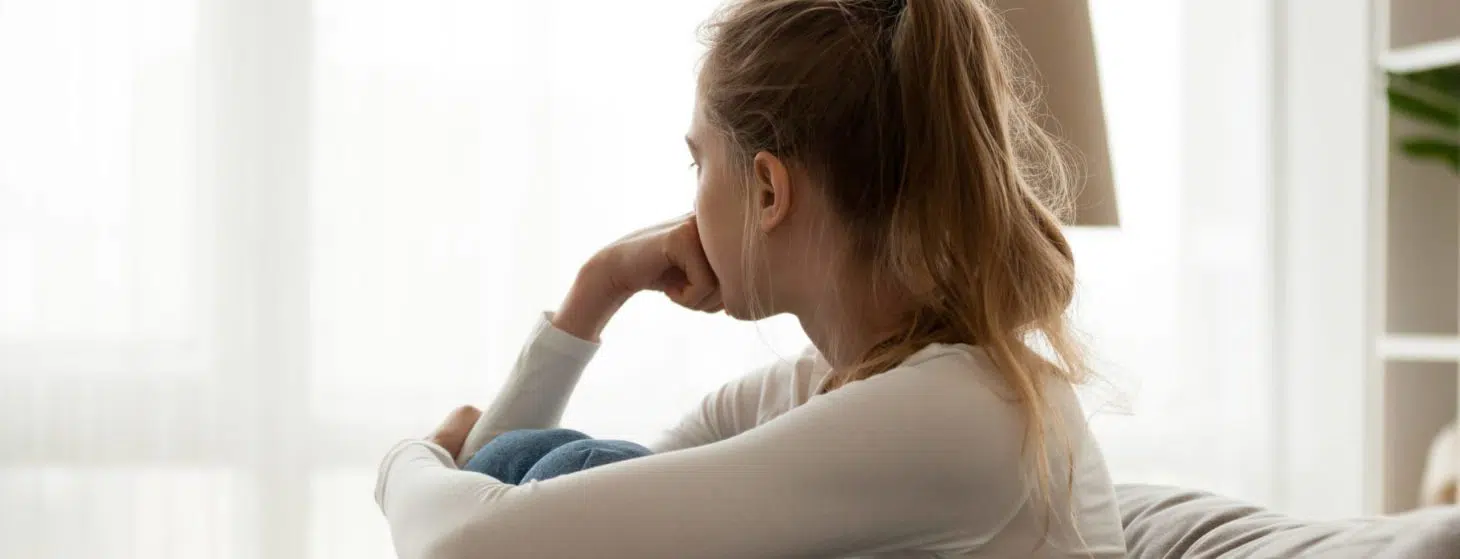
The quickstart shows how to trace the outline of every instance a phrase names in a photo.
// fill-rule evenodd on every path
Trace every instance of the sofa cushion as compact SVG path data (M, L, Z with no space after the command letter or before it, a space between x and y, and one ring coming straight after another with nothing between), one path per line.
M1123 484L1117 490L1129 556L1135 558L1280 557L1333 557L1460 558L1460 510L1454 507L1434 508L1393 516L1357 518L1327 521L1306 521L1289 517L1251 504L1198 491L1163 486Z

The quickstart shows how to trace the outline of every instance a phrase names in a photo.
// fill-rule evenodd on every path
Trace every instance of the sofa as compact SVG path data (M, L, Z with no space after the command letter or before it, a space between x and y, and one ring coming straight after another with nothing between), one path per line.
M1322 521L1300 520L1247 503L1204 492L1157 485L1123 484L1116 487L1130 557L1138 559L1177 558L1281 558L1296 557L1351 558L1460 559L1460 506L1435 507L1397 515Z

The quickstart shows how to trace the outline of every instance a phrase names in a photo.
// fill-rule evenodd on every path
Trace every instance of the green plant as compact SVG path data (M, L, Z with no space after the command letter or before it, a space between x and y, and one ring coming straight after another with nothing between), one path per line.
M1398 146L1402 153L1416 160L1432 160L1443 163L1456 174L1460 176L1460 65L1442 68L1406 73L1389 72L1386 93L1392 111L1429 126L1434 131L1400 138Z

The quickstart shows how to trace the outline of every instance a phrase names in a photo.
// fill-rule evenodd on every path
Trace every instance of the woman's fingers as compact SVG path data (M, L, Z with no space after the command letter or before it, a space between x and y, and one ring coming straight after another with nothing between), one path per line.
M454 457L460 453L471 430L482 414L480 410L472 406L460 406L452 411L430 436L430 440L443 447Z
M715 312L716 308L721 306L720 292L717 286L699 300L692 300L693 293L698 291L692 285L683 271L676 267L667 273L656 285L656 289L662 291L672 302L689 309L708 312Z
M689 218L666 239L666 251L670 264L684 273L685 284L681 288L668 293L673 301L688 308L699 309L718 294L718 281L712 270L704 253L693 218Z
M664 292L672 302L687 308L711 312L720 303L718 280L709 264L700 240L695 215L686 215L633 233L600 251L585 269L578 280L610 286L604 290L617 295L600 297L607 299L625 299L640 290L650 289ZM585 329L593 333L597 330Z
M715 313L723 310L723 305L720 291L717 288L707 299L695 307L694 309L709 313Z

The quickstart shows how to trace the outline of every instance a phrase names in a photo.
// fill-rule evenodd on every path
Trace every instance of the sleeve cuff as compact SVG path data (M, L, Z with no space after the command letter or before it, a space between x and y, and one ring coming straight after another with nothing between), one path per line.
M584 361L590 359L599 348L601 344L581 339L557 328L552 323L553 312L542 312L531 336L533 345L549 350L564 356Z

